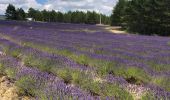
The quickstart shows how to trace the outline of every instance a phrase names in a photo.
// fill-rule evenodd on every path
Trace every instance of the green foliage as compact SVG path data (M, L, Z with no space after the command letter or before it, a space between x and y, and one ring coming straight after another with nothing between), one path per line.
M31 79L31 76L24 76L22 77L16 81L15 85L16 83L16 85L19 89L19 93L23 94L24 95L34 96L36 94L37 90L36 83L36 79L35 81L32 77Z
M117 98L121 100L133 100L133 98L131 94L126 91L122 88L121 89L118 85L114 84L108 84L104 85L105 90L104 88L104 91L108 91L106 92L107 94L105 95L112 96L113 94L114 93L115 98Z
M88 57L85 55L71 55L70 58L71 58L77 62L78 63L83 65L88 66Z
M17 9L17 20L25 20L26 19L26 15L25 11L21 8Z
M87 12L86 21L86 23L91 24L96 24L97 22L97 13L95 12Z
M17 11L14 6L10 4L9 4L6 10L6 13L5 14L7 19L10 20L25 20L26 16L26 14L22 8L18 8Z
M144 93L146 94L142 96L141 100L155 100L156 98L153 93L149 92L146 92L148 93Z
M64 81L66 84L70 84L72 80L72 77L71 72L67 69L60 69L56 70L58 72L54 72L58 74L57 75L61 77Z
M135 33L150 35L154 35L154 34L166 36L169 35L170 31L170 8L168 4L170 3L170 1L168 0L119 0L119 1L113 12L112 19L112 23L115 24L117 23L121 25L121 26L125 26L126 29Z
M100 22L100 14L96 13L95 11L91 12L89 11L86 13L82 11L73 11L75 12L70 11L66 13L58 12L60 11L56 12L55 10L50 11L44 10L42 11L36 10L33 8L29 8L28 12L27 17L32 18L33 18L33 20L37 21L52 22L56 22L73 23L78 23L95 24L99 24ZM6 11L6 15L7 19L14 20L25 20L26 16L26 15L23 9L21 8L20 8L16 10L14 6L10 4L7 9ZM105 15L101 14L101 20L102 24L110 24L110 17Z
M152 81L153 83L163 88L168 91L170 91L170 83L169 85L170 81L170 78L168 77L154 77Z
M158 72L169 71L170 71L170 65L166 64L160 64L150 63L150 67L154 70Z
M123 22L124 24L125 10L126 4L126 0L119 0L113 11L113 14L111 16L111 25L122 25Z
M117 75L122 76L127 79L131 79L128 81L132 81L136 84L147 83L151 80L151 77L142 69L135 67L123 68L125 67L120 67L114 70L114 74Z
M36 10L32 8L29 8L28 13L28 17L33 18L35 21L36 17Z
M102 76L105 75L110 74L114 74L114 70L116 69L116 65L112 62L105 61L101 61L97 63L99 64L95 66L98 66L100 68L97 68L97 70L98 74Z
M14 68L11 68L7 66L7 61L5 64L2 60L2 63L0 60L0 76L3 75L7 76L11 78L15 78L16 76L16 71L18 71Z
M72 74L72 83L77 84L81 84L82 82L83 77L86 77L82 75L81 72L77 71L70 74ZM81 80L80 81L80 79L81 79Z
M35 56L31 54L24 56L22 60L23 60L24 64L28 66L36 67L43 71L47 71L48 72L51 68L53 65L53 61L49 59L38 57Z
M11 55L16 58L18 58L20 56L21 52L21 50L19 49L14 49L16 50L12 50L10 53L10 55Z
M5 69L3 64L1 62L0 65L0 74L4 75L2 74L4 74L4 69Z
M113 84L107 84L96 81L89 76L89 74L84 73L86 72L81 72L77 70L69 69L65 68L57 69L53 68L55 69L50 70L58 76L62 78L65 82L65 83L70 84L72 83L79 86L84 89L90 91L92 95L97 96L99 95L104 97L109 96L116 96L118 98L130 98L127 100L131 100L132 98L132 96L127 92L121 88L117 85ZM120 93L123 93L123 95L120 95Z
M170 40L167 44L170 46Z
M16 20L17 18L17 13L15 7L13 5L9 4L6 10L6 13L5 14L7 19L10 20Z
M16 69L12 68L5 68L5 73L8 77L13 78L15 78L16 74Z
M43 21L48 22L50 22L50 15L48 11L44 10L42 12L43 17ZM36 13L36 12L35 11L35 13Z

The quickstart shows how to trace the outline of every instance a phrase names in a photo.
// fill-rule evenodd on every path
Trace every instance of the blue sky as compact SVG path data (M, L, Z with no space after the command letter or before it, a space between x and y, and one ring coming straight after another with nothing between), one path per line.
M44 4L48 1L46 0L36 0L37 2L41 4Z
M115 5L117 1L118 0L0 0L0 14L5 14L6 7L7 7L9 3L12 4L18 8L23 8L26 12L31 7L40 10L46 9L47 10L52 10L66 12L71 10L72 11L78 10L83 11L94 11L99 12L104 14L109 15L112 13L113 8Z

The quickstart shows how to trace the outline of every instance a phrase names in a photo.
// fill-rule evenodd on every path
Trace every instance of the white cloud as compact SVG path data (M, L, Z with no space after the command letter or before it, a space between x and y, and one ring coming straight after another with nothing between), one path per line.
M40 4L35 1L37 0L0 0L0 14L4 14L6 9L8 5L8 4L12 4L18 8L22 8L27 11L30 7L32 7L36 9L38 9L42 8L43 5Z
M80 10L85 11L90 10L90 11L94 10L98 12L100 12L104 14L108 14L107 15L111 14L111 12L117 1L118 0L46 0L48 1L42 4L39 3L35 0L0 0L0 14L4 14L6 8L9 3L10 3L16 6L17 7L21 7L25 10L26 10L27 12L28 8L33 7L33 8L42 10L43 9L51 10L53 9L57 11L61 11L65 12L71 10Z
M4 4L0 4L0 14L4 14L5 12L5 8L8 6Z
M71 10L84 10L82 11L90 10L90 11L94 10L108 15L111 14L113 7L116 4L117 0L47 0L49 1L45 4L53 4L53 7L52 5L51 9L60 10L66 11Z

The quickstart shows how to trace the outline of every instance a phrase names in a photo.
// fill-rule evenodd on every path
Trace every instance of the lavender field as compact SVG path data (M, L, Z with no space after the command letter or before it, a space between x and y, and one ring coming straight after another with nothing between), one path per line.
M129 34L114 34L104 29L104 26L100 26L80 24L49 23L31 22L1 21L0 22L0 74L6 75L15 81L15 84L18 88L20 95L27 95L35 99L42 100L170 100L170 38L168 37L135 35Z

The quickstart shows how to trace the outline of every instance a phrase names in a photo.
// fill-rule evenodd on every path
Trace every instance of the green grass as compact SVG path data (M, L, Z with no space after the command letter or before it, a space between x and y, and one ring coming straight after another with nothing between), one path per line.
M149 92L145 93L142 97L141 100L156 100L156 98L153 93Z
M169 45L170 47L170 41L166 43Z
M152 62L149 62L149 66L154 70L158 72L170 71L170 65L166 64L168 65L164 64L156 64Z
M19 91L20 94L25 95L31 96L35 96L36 93L37 95L37 90L38 90L36 86L36 80L35 80L30 76L24 76L22 77L16 81L15 85L18 87Z
M36 57L32 54L26 55L22 54L25 55L19 58L22 59L22 63L23 61L25 65L28 66L36 67L41 70L43 71L47 71L48 72L51 68L51 67L56 65L53 64L53 60L39 57Z
M122 67L119 67L115 69L114 72L115 75L124 77L127 81L134 84L138 84L149 83L152 77L147 74L144 70L136 67L130 67L126 68Z
M170 78L168 77L162 77L164 76L160 77L162 76L153 78L152 82L157 85L165 89L165 90L170 92Z
M7 76L13 79L15 79L16 75L16 69L14 68L5 68L5 72Z
M5 69L2 63L0 63L0 75L3 75L4 73L4 69Z
M0 75L5 75L11 78L12 79L14 79L16 75L17 70L14 68L7 67L5 64L0 61Z

